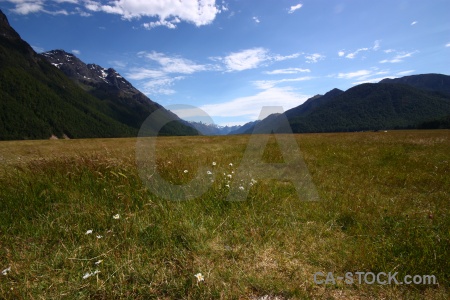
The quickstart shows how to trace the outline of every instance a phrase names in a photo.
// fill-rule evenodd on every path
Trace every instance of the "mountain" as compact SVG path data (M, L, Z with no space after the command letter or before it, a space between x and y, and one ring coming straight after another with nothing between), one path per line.
M330 132L410 128L429 128L433 126L437 128L445 128L450 114L450 94L445 93L450 89L450 76L439 74L424 74L395 79L387 79L377 83L368 83L355 86L344 92L335 88L324 95L317 95L309 99L305 103L285 112L283 116L269 116L258 125L258 132L265 132L274 127L276 132L287 132L287 129L279 127L281 117L287 118L293 132L297 133L306 132ZM254 126L247 129L244 133L253 133Z
M318 107L307 116L298 116L289 118L289 122L294 132L320 132L374 130L387 129L414 128L420 123L427 120L442 117L450 113L450 98L431 91L421 90L408 85L391 83L369 83L356 86L337 96L324 105Z
M189 125L193 127L202 134L205 135L226 135L235 130L237 130L241 127L240 125L232 126L222 126L215 124L209 124L201 122L189 121Z
M253 121L243 124L245 125L239 126L239 128L228 133L231 135L234 134L238 134L251 133L255 125L262 121L260 120L255 120L257 121ZM249 131L251 132L248 132Z
M165 113L182 122L176 115L166 110L160 105L154 102L134 87L123 77L112 68L107 69L95 64L86 64L74 55L61 50L52 50L41 54L41 57L45 59L60 70L84 90L97 98L102 99L109 108L105 113L117 120L131 127L138 129L146 118L155 110L162 109ZM167 132L161 132L168 135L175 134L174 130L169 130L171 125L168 125L169 128L165 128ZM194 134L191 128L185 128L186 134Z
M379 83L397 83L409 85L420 89L444 93L450 96L450 76L445 75L441 74L422 74L420 75L415 75L407 76L399 78L391 79L384 79Z
M101 99L81 87L31 48L10 25L5 15L0 9L0 140L25 139L47 139L53 135L60 137L79 138L136 136L138 131L138 122L132 120L142 120L143 116L138 114L136 109L131 108L138 105L139 101L127 104L126 100L121 99L114 103L115 99ZM161 130L161 134L198 134L194 129L176 120Z

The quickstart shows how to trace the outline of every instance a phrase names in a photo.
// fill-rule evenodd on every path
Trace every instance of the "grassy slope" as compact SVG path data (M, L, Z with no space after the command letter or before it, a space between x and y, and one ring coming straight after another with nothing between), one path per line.
M223 174L235 170L246 147L249 136L208 137L163 137L158 142L158 167L163 176L176 182L185 182L194 176L198 164L208 165L217 176L212 189L197 200L176 202L159 199L148 192L139 180L134 162L135 139L113 139L0 142L0 260L0 269L12 268L7 276L0 275L0 295L7 299L28 298L85 298L110 299L114 298L211 299L246 299L253 295L278 295L288 299L319 298L410 298L447 299L449 295L450 243L450 207L448 203L450 186L449 130L431 131L395 131L384 133L316 134L295 136L323 201L311 203L294 200L292 186L271 181L257 181L246 202L226 202L227 190ZM313 283L314 272L333 272L338 276L350 271L398 271L400 275L435 274L440 286L418 285L414 286L348 285L340 283L324 287ZM275 144L270 144L264 154L273 162L280 162L281 158ZM205 281L197 284L194 274L200 272L205 276ZM83 274L96 270L101 272L87 279L82 279ZM91 228L94 234L84 234ZM118 213L121 219L111 218Z

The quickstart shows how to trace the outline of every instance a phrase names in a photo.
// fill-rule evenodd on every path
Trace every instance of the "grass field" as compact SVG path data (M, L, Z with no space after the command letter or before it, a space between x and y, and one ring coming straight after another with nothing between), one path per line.
M259 180L251 186L247 201L227 202L228 184L232 184L250 136L190 137L161 137L157 144L157 169L163 178L177 184L189 183L200 166L207 167L211 174L204 173L205 183L214 178L211 188L198 198L187 201L173 201L157 197L141 182L135 162L136 139L117 139L18 141L0 142L0 265L0 298L7 299L344 299L449 299L450 291L450 130L436 130L294 135L321 200L314 202L298 201L292 183L266 179ZM313 277L316 272L332 272L336 276L358 272L397 272L399 282L406 275L435 275L439 284L396 285L332 283L316 284ZM280 150L273 137L264 152L264 160L269 163L284 162ZM198 281L194 274L202 273L205 281Z

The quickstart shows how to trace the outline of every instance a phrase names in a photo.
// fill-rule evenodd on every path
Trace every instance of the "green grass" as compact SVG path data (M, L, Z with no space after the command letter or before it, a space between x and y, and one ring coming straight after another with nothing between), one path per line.
M293 184L271 180L260 180L251 187L247 200L240 202L226 202L228 177L222 176L237 170L250 136L210 137L160 137L157 146L157 168L162 177L177 184L186 183L196 175L197 167L207 166L214 175L204 174L205 182L210 182L210 176L216 176L211 188L202 196L192 200L177 202L159 198L152 194L140 180L135 163L135 139L106 139L0 142L0 270L12 267L7 275L0 274L0 299L254 299L266 295L283 299L368 299L373 298L424 299L448 299L450 284L450 151L450 132L446 130L430 131L397 131L371 133L311 134L295 136L321 199L317 203L296 200ZM339 281L334 285L316 285L313 280L314 273L319 271L342 276L347 272L399 272L399 280L405 275L436 275L439 285L347 285ZM262 156L266 162L283 163L280 149L272 139ZM206 280L198 283L194 275L201 272ZM100 272L83 280L83 275L96 271Z

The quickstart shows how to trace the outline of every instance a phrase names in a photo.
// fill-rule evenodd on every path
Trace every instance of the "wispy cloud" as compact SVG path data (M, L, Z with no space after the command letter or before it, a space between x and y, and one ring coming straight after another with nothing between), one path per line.
M260 23L260 21L258 17L254 17L252 18L255 22L256 23Z
M298 82L303 81L310 80L314 77L306 76L305 77L291 78L276 80L263 80L253 81L253 84L259 89L269 89L274 87L279 84L289 82Z
M73 49L71 52L76 55L81 55L81 51L79 50Z
M409 52L407 53L403 52L399 53L394 57L391 59L389 59L381 60L380 63L396 63L403 62L404 59L407 58L411 57L414 54L418 52L419 51L412 51L414 52Z
M354 85L364 83L377 82L385 78L389 72L388 70L378 70L378 68L374 68L370 69L364 69L351 72L343 73L339 73L336 75L331 76L334 77L341 79L354 80L357 80L351 83ZM384 75L381 78L380 75Z
M276 54L271 54L269 50L264 48L259 47L257 48L253 48L231 53L224 57L216 57L212 59L222 62L227 72L242 71L256 68L260 66L270 62L287 60L296 58L300 56L300 53L295 53L290 55L284 56Z
M351 72L345 73L340 73L336 76L337 78L346 79L351 79L356 77L360 77L369 75L373 72L370 70L360 70L358 71Z
M401 71L396 73L396 75L400 76L404 76L412 73L416 71L414 70L407 70L405 71Z
M294 74L306 72L308 73L311 72L310 69L296 68L288 68L284 69L279 69L263 72L266 74L272 75L283 74Z
M298 5L291 6L288 12L290 14L294 13L294 12L299 9L304 5L302 4L296 4Z
M414 21L409 25L413 26L417 24L419 22L415 21Z
M238 52L234 52L223 58L223 62L228 72L229 71L241 71L251 69L258 68L261 64L269 59L268 54L268 50L263 48L252 48L254 49L249 49Z
M315 63L324 59L325 59L325 56L318 53L313 53L315 54L306 55L305 58L307 63Z
M213 117L245 117L253 120L257 119L261 110L262 106L282 106L285 111L301 104L309 98L309 95L303 95L293 92L291 88L287 87L283 88L274 87L272 88L266 89L254 95L232 99L232 100L216 104L210 104L199 107Z
M445 47L450 47L450 42L446 44Z
M370 49L368 48L362 48L358 49L355 51L351 53L349 53L344 57L351 59L355 58L356 55L360 52L364 51L368 51Z
M209 70L208 69L212 67L209 65L198 64L188 59L183 58L178 56L170 56L154 51L150 52L141 52L137 54L146 58L159 64L161 71L167 73L191 74L196 72Z
M375 44L371 47L363 47L356 50L352 52L347 53L343 50L341 50L338 52L338 56L342 57L344 56L349 59L353 59L361 52L372 51L376 51L380 49L381 40L375 40L374 43Z

